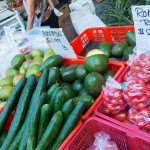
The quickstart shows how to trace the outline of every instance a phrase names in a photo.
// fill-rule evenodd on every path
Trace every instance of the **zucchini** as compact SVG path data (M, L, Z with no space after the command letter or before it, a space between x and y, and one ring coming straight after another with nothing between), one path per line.
M39 70L39 71L43 71L44 68L49 67L47 68L54 67L60 67L63 63L63 57L59 55L53 55L47 59L46 60L43 64L40 65Z
M21 140L19 146L19 148L17 149L21 150L25 150L26 148L26 146L28 138L29 131L30 119L32 112L35 108L37 104L37 102L41 94L41 93L45 92L47 88L48 76L48 70L46 67L42 73L42 76L40 78L36 88L32 97L28 111L27 116L24 123L25 125L23 133L23 137L22 135Z
M44 104L41 109L40 120L39 124L38 137L38 142L39 142L44 132L47 127L51 117L50 112L51 112L50 109L51 109L49 104Z
M41 108L44 103L46 99L47 94L48 93L44 92L40 95L38 102L37 100L37 104L33 111L32 112L30 121L29 134L28 139L33 140L29 142L29 144L30 142L29 147L31 146L32 148L33 144L30 143L35 143L34 146L36 143L37 142L38 130L39 121L40 113ZM35 147L34 148L35 150Z
M62 107L66 100L66 96L63 90L62 90L58 91L58 92L55 98L53 107L54 109L54 113L61 110Z
M68 118L63 125L60 131L58 136L57 137L55 141L50 149L53 150L57 150L62 143L67 137L70 133L76 126L78 122L79 121L82 114L84 110L86 105L85 106L85 102L81 101L83 102L78 103L78 104L71 113Z
M0 132L1 132L4 126L7 121L9 116L17 105L19 98L24 87L26 83L27 79L26 77L23 77L19 82L13 91L8 99L6 104L1 114L0 115Z
M57 67L51 67L49 70L48 84L47 86L49 87L56 83L58 83L60 80L60 69Z
M63 115L61 111L59 111L55 113L52 118L43 135L40 141L35 150L45 150L47 149L49 145L53 143L61 127L61 125L63 121Z
M8 148L15 137L15 136L18 132L21 126L22 125L26 115L28 106L29 106L30 101L34 90L36 86L36 77L33 75L31 75L27 80L26 84L23 90L18 103L16 112L10 127L9 130L9 131L5 140L1 148L4 150L8 149Z
M72 99L71 99L66 102L64 104L61 110L63 114L63 120L65 121L67 119L74 107L74 105Z

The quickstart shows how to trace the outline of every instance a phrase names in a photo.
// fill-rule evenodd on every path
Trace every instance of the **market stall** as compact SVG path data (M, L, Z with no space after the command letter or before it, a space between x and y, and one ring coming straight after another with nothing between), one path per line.
M0 150L48 150L94 150L98 149L103 150L150 150L150 68L150 53L149 49L150 37L149 19L150 5L142 5L137 6L132 6L132 20L135 25L100 27L87 28L70 43L68 41L61 28L39 27L34 28L25 33L17 28L8 26L2 26L4 33L0 42L1 46L0 53L0 144Z

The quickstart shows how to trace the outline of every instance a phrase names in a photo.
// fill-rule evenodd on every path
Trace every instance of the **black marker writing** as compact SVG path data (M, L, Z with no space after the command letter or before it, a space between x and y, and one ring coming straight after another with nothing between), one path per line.
M144 32L143 28L139 28L138 31L139 34L144 34Z
M144 17L142 18L146 17L149 17L150 15L150 9L146 10L144 10L141 8L138 7L136 8L135 9L137 16L138 17Z
M150 35L150 29L146 29L147 35Z
M150 20L144 19L138 21L143 22L144 22L145 26L150 26Z
M61 37L62 36L60 32L52 31L42 31L43 35L46 37L54 36L57 37Z

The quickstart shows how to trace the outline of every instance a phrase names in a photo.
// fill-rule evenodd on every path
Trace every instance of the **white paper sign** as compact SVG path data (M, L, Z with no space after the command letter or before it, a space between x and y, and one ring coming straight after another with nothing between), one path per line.
M61 29L57 29L51 28L50 29L44 28L46 29L41 29L41 31L44 37L46 38L47 42L52 49L53 49L55 53L60 55L64 57L77 58L77 57L74 51L70 45L64 34Z
M147 6L132 6L132 11L134 23L135 30L136 36L136 43L137 53L140 54L140 53L150 51L150 5L145 5Z

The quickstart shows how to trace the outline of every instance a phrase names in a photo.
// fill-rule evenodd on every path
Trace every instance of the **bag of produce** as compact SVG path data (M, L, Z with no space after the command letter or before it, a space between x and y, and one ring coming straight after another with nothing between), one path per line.
M147 86L147 85L143 80L138 77L134 77L130 79L126 82L126 85L124 89L123 90L123 94L124 100L126 100L129 104L132 108L132 106L136 107L140 109L146 108L149 105L150 101L150 91Z
M118 150L118 148L115 142L114 142L110 140L111 138L109 135L102 131L94 134L95 140L93 144L94 145L92 145L88 148L86 149L89 150Z
M104 110L105 114L110 115L115 115L122 111L126 110L126 109L128 105L125 101L123 97L123 92L121 84L120 84L115 80L111 77L109 76L106 82L106 85L103 90L104 91L103 102Z
M129 117L130 122L133 122L131 123L138 125L142 130L149 131L150 133L150 107L146 108L139 110L141 109L135 108L134 107L130 109L129 112L128 119Z
M130 66L130 70L126 75L124 79L126 81L130 80L133 77L137 77L141 79L145 82L150 82L150 58L148 54L144 53L143 54L137 55L133 54L131 55L129 60L127 64Z

